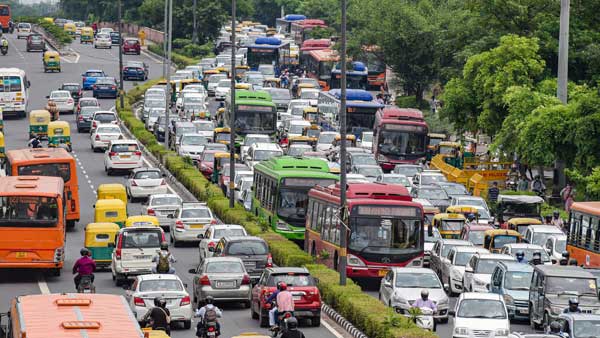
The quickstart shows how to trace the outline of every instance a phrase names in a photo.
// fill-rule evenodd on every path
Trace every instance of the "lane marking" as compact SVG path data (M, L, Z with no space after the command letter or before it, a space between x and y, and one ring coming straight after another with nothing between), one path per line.
M321 324L337 338L344 338L343 335L342 335L329 324L325 321L321 321Z
M39 280L38 278L38 286L42 294L50 294L50 291L48 286L43 276L41 276Z
M12 40L13 44L12 42L13 47L14 45L13 49L18 52L16 53L21 57L19 58L25 59L25 57L19 49L18 47L17 49L17 45L16 41L20 39L15 39L14 37L10 36L9 35L9 39Z

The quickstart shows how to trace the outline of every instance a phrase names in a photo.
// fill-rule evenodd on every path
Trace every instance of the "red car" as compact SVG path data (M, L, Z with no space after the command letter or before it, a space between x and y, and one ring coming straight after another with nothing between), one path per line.
M484 231L494 229L494 227L487 225L466 225L462 228L460 239L466 240L472 242L476 246L483 246L484 242Z
M306 268L292 267L270 267L265 269L257 285L253 286L251 298L251 314L253 319L259 319L261 327L265 327L269 325L268 314L271 304L267 304L266 301L271 294L276 291L276 286L278 282L285 282L293 296L295 309L294 316L299 319L311 319L311 326L320 326L321 300L320 294L316 284L316 280L312 277Z
M219 153L223 151L213 150L206 150L204 151L203 151L198 162L198 168L203 175L210 181L213 173L214 157L215 153Z
M130 53L140 55L141 50L141 46L139 40L136 38L125 38L123 42L122 49L123 54L128 54Z

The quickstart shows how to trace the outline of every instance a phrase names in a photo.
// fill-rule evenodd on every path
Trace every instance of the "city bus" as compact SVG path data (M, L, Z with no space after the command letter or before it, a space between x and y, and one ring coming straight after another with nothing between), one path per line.
M64 184L63 180L57 177L31 176L5 176L0 178L0 268L41 269L51 271L55 276L59 276L64 263L64 250L66 233L65 226L65 202L63 198Z
M424 119L422 112L416 109L406 108L399 108L392 105L378 111L376 115L376 119L374 124L372 148L376 159L384 171L392 171L397 164L413 164L422 159L426 159L427 149L428 126Z
M570 211L566 244L566 249L570 254L570 258L577 260L578 265L582 265L589 267L600 268L600 201L594 201L592 202L576 202L572 204ZM563 244L556 243L555 246L560 247L558 250L563 250ZM557 251L557 249L552 250Z
M346 90L346 131L354 135L357 139L360 138L363 131L369 131L373 129L376 114L378 110L384 108L384 105L373 100L372 94L365 90L351 89ZM339 112L341 93L341 89L334 89L327 91L319 92L318 105L319 112L323 114L324 119L320 124L324 131L336 131L338 121L337 116Z
M251 70L256 71L258 70L258 66L262 64L266 64L275 66L276 74L278 76L278 72L282 65L286 64L286 60L290 60L290 47L289 43L273 37L258 37L254 42L254 43L248 46L246 61Z
M11 20L11 10L9 5L7 4L0 4L0 24L2 25L2 29L3 33L7 33L9 30L9 23Z
M288 35L291 31L291 26L293 22L305 20L306 16L305 15L295 14L288 14L281 18L276 18L276 24L275 26L276 30L279 34L283 34Z
M295 42L296 44L301 46L303 42L309 38L309 34L315 27L326 28L328 27L323 20L317 19L306 19L299 21L293 22L291 25L291 29L290 33L291 37Z
M304 41L300 47L300 62L302 65L306 65L311 51L328 49L331 47L332 43L330 39L308 39Z
M254 166L254 184L252 208L255 215L267 221L274 231L292 240L303 240L305 233L305 221L308 198L308 191L316 185L328 186L338 181L338 176L330 173L327 161L315 158L300 158L288 156L282 156L263 161Z
M317 50L312 50L301 56L301 62L306 68L308 76L317 80L324 91L330 90L330 84L333 70L335 65L339 60L339 55L336 50L326 49L315 49Z
M347 78L346 83L346 88L353 89L357 89L368 90L368 71L366 67L363 62L357 61L350 61L348 65L346 73ZM332 70L331 72L330 89L336 89L341 88L341 70L339 62Z
M62 148L41 148L31 149L10 150L6 152L7 175L14 176L51 176L63 178L64 183L66 210L66 223L68 228L73 228L80 218L80 207L77 171L75 160L71 154Z
M235 129L236 135L243 139L246 134L264 134L274 136L276 131L277 123L277 109L275 103L273 103L271 95L265 91L252 91L239 89L235 91L235 121L233 125ZM224 126L231 127L230 113L218 115L222 120ZM230 95L226 100L226 111L230 112L232 108Z
M24 118L26 114L28 102L28 90L30 86L30 83L24 70L16 68L0 68L0 108L3 112L4 116L14 115L20 118Z
M319 256L329 268L337 270L343 250L340 244L342 226L349 228L346 272L348 277L365 278L382 278L391 267L421 267L424 255L424 212L421 204L413 201L407 189L401 185L378 183L348 183L345 202L340 201L340 184L325 187L317 186L309 191L308 209L306 219L305 251L315 257Z
M368 73L368 81L369 89L374 90L381 90L382 86L384 86L386 81L386 68L387 68L382 56L380 54L380 50L379 46L373 45L369 46L363 46L362 51L361 60L365 60L367 65Z

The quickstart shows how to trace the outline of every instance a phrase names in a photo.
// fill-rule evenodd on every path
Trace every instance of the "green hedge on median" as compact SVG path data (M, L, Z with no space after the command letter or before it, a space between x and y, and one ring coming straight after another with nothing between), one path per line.
M142 144L165 165L168 170L199 200L207 202L212 211L225 223L243 225L249 234L263 238L269 245L275 264L282 266L306 266L319 281L319 287L323 300L371 338L424 338L437 337L433 333L417 328L413 322L399 315L376 299L366 294L349 279L346 286L339 286L339 273L321 264L315 264L314 259L295 244L279 234L272 232L266 223L260 220L237 203L234 208L229 208L229 201L218 186L211 184L194 166L174 152L167 149L155 139L153 134L148 133L132 111L131 104L139 101L146 89L159 81L155 80L131 89L125 97L125 108L121 109L117 102L117 108L120 118Z
M62 45L70 44L73 40L72 36L65 32L62 28L57 26L52 23L42 21L38 23L48 34L52 36L55 41Z
M172 61L179 67L177 68L183 68L190 65L195 65L201 60L197 59L188 57L172 51L171 56ZM150 44L152 45L148 45L148 49L152 52L161 56L164 56L163 47L162 45Z

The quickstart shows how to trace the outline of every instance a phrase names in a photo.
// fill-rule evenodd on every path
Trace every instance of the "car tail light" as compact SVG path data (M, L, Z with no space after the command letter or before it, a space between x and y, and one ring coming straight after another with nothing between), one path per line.
M163 179L162 178L160 185L166 185L166 181Z
M135 150L134 155L139 156L143 155L142 154L141 151L136 151Z
M74 102L72 98L69 98L67 101L68 104L70 104Z
M116 86L114 84L111 88L114 90L116 90Z
M134 186L138 186L135 180L132 180L132 181L131 185Z
M87 78L84 76L83 78L83 82L85 82Z
M292 316L290 312L286 312L284 316L284 318L287 318L285 319L290 318L292 317L290 316Z
M216 219L212 219L210 223L210 224L214 224L212 225L217 224L217 220Z
M147 210L147 215L151 216L155 216L155 211L153 209L149 208Z
M109 152L109 157L112 157L110 158L117 156L117 153L115 152L111 152L113 151Z
M181 220L177 220L175 223L176 228L179 229L184 229L184 225L182 221Z
M269 253L267 257L267 260L266 267L273 267L273 261L271 253Z
M91 127L96 128L97 126L97 124L95 120L93 123L93 126Z
M145 307L145 301L140 297L134 297L134 305L136 306Z
M78 120L79 121L83 121L83 115L79 115Z
M162 242L166 242L166 238L165 233L161 231L161 240Z
M208 245L209 249L210 247L214 248L216 247L216 243L214 242L209 242Z
M250 285L251 283L250 276L246 274L246 275L243 276L241 283L241 285Z
M123 235L121 234L120 234L117 241L117 245L115 249L115 251L116 259L120 260L122 256L122 239Z
M100 136L101 135L97 134L96 133L95 140L100 140Z
M93 90L96 90L98 88L96 87L98 86L94 85L92 86Z
M188 305L192 302L191 301L189 296L186 296L182 298L180 302L180 306Z
M207 275L203 275L205 276L201 277L199 281L200 285L202 285L209 286L210 284L210 280Z

